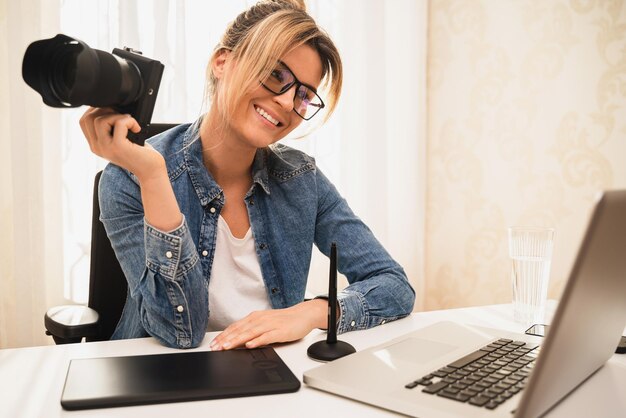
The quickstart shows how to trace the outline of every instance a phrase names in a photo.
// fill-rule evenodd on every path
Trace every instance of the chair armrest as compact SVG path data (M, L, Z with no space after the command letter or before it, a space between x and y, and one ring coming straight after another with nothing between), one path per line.
M78 305L64 305L51 308L46 312L44 319L44 323L47 335L51 335L57 344L74 343L79 342L85 337L94 337L98 335L99 331L99 314L94 310L86 306Z

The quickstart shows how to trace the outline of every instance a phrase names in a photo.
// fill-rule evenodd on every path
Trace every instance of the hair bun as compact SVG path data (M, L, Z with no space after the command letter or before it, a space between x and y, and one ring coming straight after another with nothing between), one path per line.
M299 10L306 12L306 5L304 0L271 0L271 2L285 6L285 8L289 8Z

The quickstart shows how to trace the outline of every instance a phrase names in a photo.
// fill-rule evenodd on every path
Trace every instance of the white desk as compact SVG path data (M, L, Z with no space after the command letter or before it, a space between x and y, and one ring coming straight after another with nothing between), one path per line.
M379 417L398 417L394 413L322 392L303 385L297 393L254 397L79 411L63 411L59 402L69 361L74 358L101 357L178 352L160 345L152 338L129 340L0 350L0 417L134 417L166 417L173 418L208 417ZM610 361L573 394L568 397L550 413L549 417L626 417L626 355L614 355ZM360 350L410 331L442 320L450 320L472 324L521 332L524 328L512 321L511 305L495 305L483 307L417 313L408 318L365 331L352 332L338 336ZM320 364L307 358L306 350L310 344L325 337L325 333L315 330L299 342L275 346L276 350L298 378L302 379L303 372ZM209 333L198 350L206 350L215 333ZM549 317L554 309L554 302L549 306Z

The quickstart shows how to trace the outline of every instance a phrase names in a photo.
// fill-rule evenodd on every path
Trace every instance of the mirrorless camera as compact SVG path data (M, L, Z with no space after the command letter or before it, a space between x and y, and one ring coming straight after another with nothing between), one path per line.
M150 124L164 68L160 62L143 56L140 52L129 48L115 49L110 53L91 48L82 41L59 33L53 38L36 41L29 45L23 59L22 74L26 83L41 95L45 104L52 107L65 108L87 105L95 107L110 107L121 113L129 114L135 118L142 128L139 134L129 133L129 139L141 145L150 136L163 129Z

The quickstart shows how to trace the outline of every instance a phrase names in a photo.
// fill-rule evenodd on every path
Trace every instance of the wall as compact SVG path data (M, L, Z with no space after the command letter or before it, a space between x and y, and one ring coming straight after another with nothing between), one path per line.
M624 1L592 1L435 0L430 3L429 24L426 256L426 310L510 301L509 263L507 257L506 227L510 225L543 225L556 227L555 251L551 273L550 297L558 297L568 274L586 223L595 193L600 188L626 188L626 5Z

